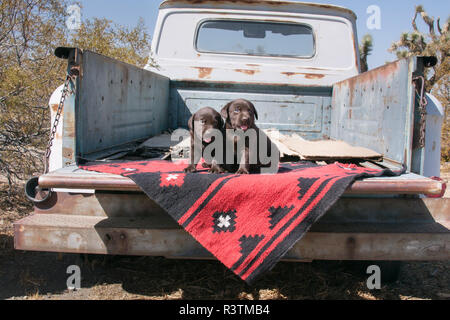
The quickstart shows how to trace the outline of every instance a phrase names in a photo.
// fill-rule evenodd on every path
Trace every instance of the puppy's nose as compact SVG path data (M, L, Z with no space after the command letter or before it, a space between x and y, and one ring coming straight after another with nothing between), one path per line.
M242 123L244 124L248 124L249 118L242 118Z

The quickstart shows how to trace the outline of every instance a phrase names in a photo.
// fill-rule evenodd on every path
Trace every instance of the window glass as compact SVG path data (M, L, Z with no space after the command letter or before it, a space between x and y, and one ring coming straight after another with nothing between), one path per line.
M226 53L265 56L311 57L315 54L314 38L312 28L306 25L264 22L236 21L229 20L229 21L222 20L220 21L207 21L201 24L197 36L196 47L199 52Z

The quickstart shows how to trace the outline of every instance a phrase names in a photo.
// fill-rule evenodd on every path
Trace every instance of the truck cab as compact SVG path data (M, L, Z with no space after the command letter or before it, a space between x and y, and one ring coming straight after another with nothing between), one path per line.
M154 57L162 72L174 80L189 80L243 83L247 84L290 85L308 87L330 87L335 83L359 74L359 56L356 29L356 16L352 11L339 7L276 1L237 2L218 1L202 1L193 3L188 1L164 1L161 6L152 45Z

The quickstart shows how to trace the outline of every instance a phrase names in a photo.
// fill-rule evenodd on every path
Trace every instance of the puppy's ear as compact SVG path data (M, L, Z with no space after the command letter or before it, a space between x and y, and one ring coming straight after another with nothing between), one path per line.
M258 114L255 107L252 102L248 101L248 102L254 113L256 119L258 120Z
M227 104L222 108L220 113L223 118L224 118L226 122L227 121L229 117L229 113L228 110L231 105L232 102L230 102Z
M193 132L194 126L194 119L195 115L196 114L192 115L188 121L188 127L191 132Z
M218 116L217 118L219 129L222 129L223 128L225 123L224 122L222 118L222 116Z

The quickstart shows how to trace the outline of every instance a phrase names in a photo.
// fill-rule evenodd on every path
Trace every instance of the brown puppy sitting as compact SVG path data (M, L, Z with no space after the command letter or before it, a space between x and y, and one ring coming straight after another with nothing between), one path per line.
M190 165L183 170L186 172L195 172L197 165L201 158L206 147L214 141L213 129L223 131L223 121L221 115L213 109L209 107L204 107L192 115L188 122L191 139L190 158ZM225 171L218 165L216 160L205 157L206 164L205 162L203 166L209 168L209 173L222 173Z
M279 156L279 151L275 144L272 143L265 133L256 126L255 119L258 119L258 115L253 103L244 99L238 99L228 103L221 111L221 115L225 119L226 141L226 157L224 166L227 171L239 174L260 173L274 173L278 172ZM231 149L234 152L230 155Z

